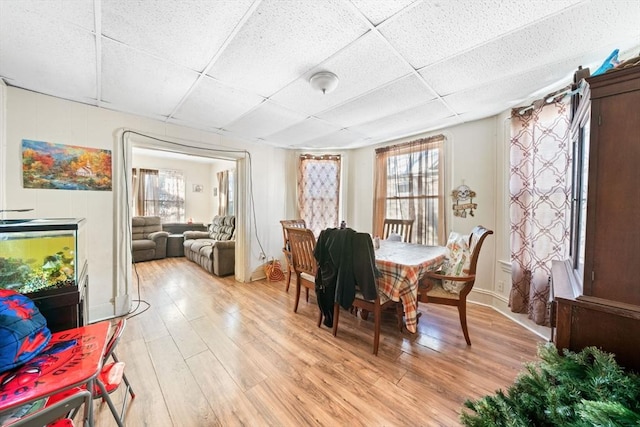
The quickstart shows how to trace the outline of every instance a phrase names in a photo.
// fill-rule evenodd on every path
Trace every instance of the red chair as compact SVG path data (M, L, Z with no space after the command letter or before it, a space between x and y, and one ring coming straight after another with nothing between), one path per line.
M115 353L115 349L124 331L126 324L126 318L121 318L116 325L113 333L106 347L103 358L103 366L100 373L96 379L93 391L93 398L102 398L108 405L119 427L123 427L123 421L128 403L127 393L131 396L131 399L135 398L135 394L124 372L125 363L120 361ZM118 388L123 381L126 387L121 410L118 412L109 395Z
M47 405L35 412L28 414L16 421L5 426L8 427L40 427L44 426L51 427L74 427L73 419L67 417L72 412L76 413L84 404L84 412L83 419L86 423L89 417L89 407L91 404L91 394L85 389L76 388L60 394L59 399L52 403L47 402Z

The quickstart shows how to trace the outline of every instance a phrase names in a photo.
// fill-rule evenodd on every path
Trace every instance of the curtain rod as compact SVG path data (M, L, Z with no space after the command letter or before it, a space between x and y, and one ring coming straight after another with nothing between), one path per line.
M525 107L515 108L512 111L518 114L522 115L531 110L542 105L560 101L562 99L567 96L571 96L578 93L581 93L583 86L580 84L574 89L571 88L575 85L572 83L559 90L550 93L546 95L540 99L534 101L529 105Z

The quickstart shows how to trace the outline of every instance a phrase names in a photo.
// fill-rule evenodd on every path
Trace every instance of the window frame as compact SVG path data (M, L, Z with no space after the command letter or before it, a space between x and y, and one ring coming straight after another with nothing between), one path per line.
M401 212L399 219L415 219L412 235L412 241L420 244L443 245L445 241L446 226L445 193L445 138L443 134L395 145L376 149L373 230L373 235L382 236L384 219L389 217L388 206L389 201L407 201L415 205L407 207L412 214ZM417 172L411 171L418 162L406 165L406 186L411 194L407 196L397 191L389 197L390 180L396 179L395 187L398 188L398 177L401 181L405 176L398 176L397 170L392 171L389 163L393 157L415 155L421 157L419 163L431 164L428 168ZM437 167L435 174L436 179L436 185L428 182L434 180L433 174L428 174L428 170L433 170L434 163ZM433 215L438 215L434 223ZM430 180L427 175L432 175Z

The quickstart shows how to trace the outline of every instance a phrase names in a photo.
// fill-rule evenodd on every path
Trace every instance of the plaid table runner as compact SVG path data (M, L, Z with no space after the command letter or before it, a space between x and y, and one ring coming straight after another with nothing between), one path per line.
M379 285L382 291L393 301L402 301L404 308L406 329L415 334L417 326L418 300L417 300L419 280L427 271L438 268L444 261L446 248L439 246L429 246L400 242L383 241L380 242L380 248L375 250L376 266L383 276L379 280Z

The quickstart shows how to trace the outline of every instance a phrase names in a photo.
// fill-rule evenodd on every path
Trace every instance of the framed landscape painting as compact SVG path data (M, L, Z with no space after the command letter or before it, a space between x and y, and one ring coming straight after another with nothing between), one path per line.
M23 188L111 191L112 187L112 156L110 150L106 150L22 139L22 160Z

